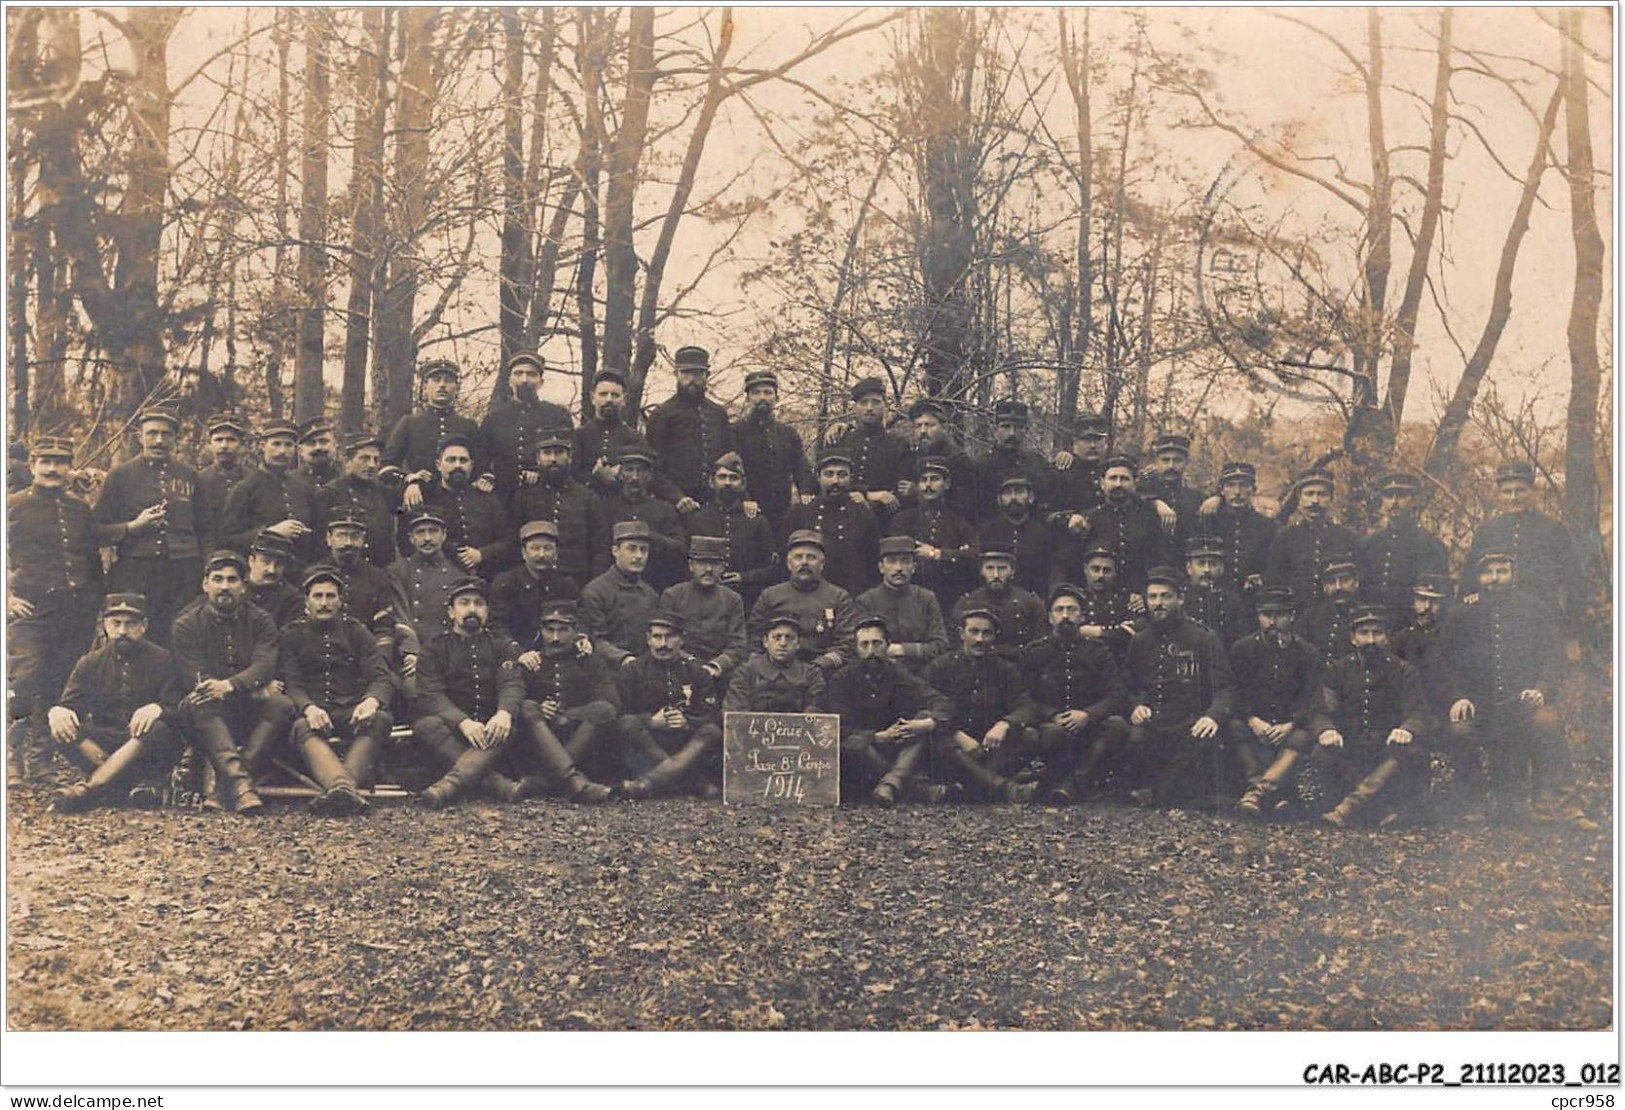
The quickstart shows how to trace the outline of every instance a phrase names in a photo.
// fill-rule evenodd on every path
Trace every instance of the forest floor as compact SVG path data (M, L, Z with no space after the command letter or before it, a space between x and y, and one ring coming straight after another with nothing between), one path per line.
M512 808L479 802L431 816L401 801L349 822L318 818L286 802L258 820L179 810L47 814L38 795L12 795L8 822L10 1027L17 1029L1379 1029L1602 1029L1611 1021L1612 847L1608 791L1594 787L1585 799L1602 832L1545 826L1345 832L1299 824L1256 826L1225 817L1100 803L1064 810L1012 806L768 811L684 798L586 809L543 800Z

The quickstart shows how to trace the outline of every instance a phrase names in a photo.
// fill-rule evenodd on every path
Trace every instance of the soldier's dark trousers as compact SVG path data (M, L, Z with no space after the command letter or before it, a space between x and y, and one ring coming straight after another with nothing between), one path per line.
M1274 788L1284 787L1301 769L1303 759L1315 744L1307 729L1293 728L1278 746L1255 737L1245 721L1231 720L1229 734L1237 768L1246 782L1269 781Z
M139 785L156 789L162 785L179 759L183 746L178 732L159 720L138 740L130 738L128 724L117 726L81 722L75 743L62 746L63 755L88 772L84 785L97 799L110 798L119 790Z
M1040 782L1040 800L1044 799L1050 791L1069 785L1074 796L1082 797L1090 790L1103 766L1128 745L1130 732L1126 721L1119 716L1091 719L1078 734L1071 734L1058 724L1047 722L1038 726L1039 749L1045 761L1046 771Z
M1216 736L1199 740L1189 733L1196 717L1152 719L1144 725L1130 725L1128 747L1131 779L1140 790L1150 792L1143 796L1151 804L1222 806L1233 792L1229 765L1232 757L1227 748L1226 731L1222 723Z
M900 741L878 741L872 730L854 730L841 736L841 770L843 798L850 800L869 794L882 784L888 784L896 796L901 796L926 758L929 735Z
M537 703L528 699L521 704L521 726L525 733L518 743L510 745L504 762L505 770L521 775L539 774L553 792L565 797L575 797L591 784L591 779L579 767L568 745L560 738L560 733L580 742L580 750L590 751L605 717L613 717L613 707L603 702L593 704L602 707L603 712L594 711L592 715L599 718L599 723L584 720L551 725L544 719Z
M84 591L53 593L35 603L35 616L10 619L7 628L8 688L8 779L14 770L20 780L29 755L26 749L30 722L38 744L46 734L45 713L55 703L77 659L87 650L94 636L100 599Z
M716 780L720 777L722 738L720 724L709 723L685 730L657 730L649 728L637 714L626 714L619 717L618 730L622 763L630 777L645 782L652 791L658 791L688 780Z
M373 784L376 761L387 744L394 719L388 711L380 708L359 727L349 720L353 708L329 710L334 727L327 733L316 733L302 714L296 716L291 729L292 740L312 778L326 791L340 784L354 789L369 788Z
M147 599L148 621L147 638L163 646L170 646L170 625L177 612L201 591L202 565L200 558L164 559L149 557L125 557L115 563L108 577L108 592L134 592L144 594Z
M439 716L425 716L414 721L412 728L414 739L422 745L439 765L447 768L442 777L429 789L442 791L450 798L465 796L481 785L503 755L507 742L484 749L476 748ZM516 720L515 727L523 727Z
M1328 791L1319 808L1346 806L1349 813L1359 812L1368 820L1411 804L1426 791L1429 762L1426 750L1419 736L1406 746L1386 744L1386 732L1366 736L1344 736L1344 747L1315 746L1312 757Z
M1452 724L1446 730L1448 749L1454 752L1482 751L1489 776L1489 789L1498 799L1519 808L1529 800L1531 789L1539 804L1574 791L1573 761L1564 732L1561 715L1551 705L1531 706L1516 700L1497 706L1479 706L1475 721Z
M218 779L217 801L228 808L239 809L245 800L250 808L258 809L259 801L252 788L252 767L263 765L286 741L295 712L292 701L284 695L275 694L258 697L236 693L224 699L191 706L185 716L194 743L214 768Z

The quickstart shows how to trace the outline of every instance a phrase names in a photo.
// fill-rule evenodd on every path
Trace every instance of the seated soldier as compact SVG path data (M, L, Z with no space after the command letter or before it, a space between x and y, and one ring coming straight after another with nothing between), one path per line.
M182 743L172 717L189 684L181 663L168 651L144 640L147 624L145 597L139 594L115 593L107 596L100 610L105 643L84 655L75 665L57 703L46 714L51 738L68 751L69 759L90 766L89 778L54 793L50 807L59 813L88 809L128 786L127 801L144 809L160 804L159 785L180 756Z
M1307 640L1291 631L1296 609L1289 588L1272 586L1259 592L1257 606L1258 633L1243 638L1231 648L1230 657L1236 681L1236 712L1231 724L1231 737L1238 759L1251 784L1236 805L1248 817L1266 816L1301 769L1299 763L1313 745L1310 729L1319 706L1323 658Z
M936 659L927 671L926 683L950 696L955 712L949 726L938 733L937 774L967 783L978 800L1029 801L1036 793L1036 784L1016 784L1007 775L1017 770L1025 748L1016 742L1022 730L1036 722L1038 713L1019 668L997 656L994 645L999 631L998 616L989 609L963 611L960 617L961 648Z
M613 525L610 553L614 563L585 586L580 599L580 618L595 652L612 669L628 665L645 644L648 615L658 605L659 595L643 576L650 558L652 534L648 524L637 520L628 520Z
M957 625L963 612L980 607L992 611L1000 617L1000 634L996 650L1000 657L1012 662L1018 661L1025 645L1042 635L1046 624L1044 603L1037 595L1013 582L1016 563L1013 552L985 547L979 554L982 585L961 598L954 606L954 620Z
M518 661L524 672L526 697L522 707L529 745L510 748L509 760L540 766L540 784L520 780L527 796L547 789L574 802L593 804L611 799L613 789L594 781L580 768L593 758L601 740L610 735L619 712L619 695L612 673L577 630L577 603L566 598L544 602L540 612L539 650L525 651Z
M321 789L310 808L321 815L344 816L363 811L367 805L358 790L372 785L374 764L389 738L394 719L387 709L394 695L394 682L375 637L362 623L344 614L344 582L337 568L320 564L309 569L304 578L305 617L290 623L282 632L279 655L279 675L296 713L290 736L309 773Z
M748 655L744 604L738 593L720 583L727 567L727 549L724 539L696 534L690 541L689 566L690 580L666 588L659 601L659 607L682 616L686 628L685 645L719 683L724 683Z
M1165 566L1148 570L1145 600L1150 619L1148 626L1133 637L1126 653L1125 679L1133 707L1130 717L1130 752L1143 784L1130 793L1136 804L1185 803L1216 805L1225 792L1225 725L1232 713L1235 680L1226 654L1215 633L1184 617L1182 609L1183 582L1177 571Z
M841 717L843 795L866 793L875 803L890 804L909 792L925 759L932 733L950 721L953 707L948 699L895 659L888 650L888 629L885 617L871 613L857 620L855 636L857 659L832 675L826 693L829 710Z
M1428 761L1422 742L1427 709L1418 672L1387 649L1388 612L1382 605L1360 605L1353 614L1351 638L1355 650L1327 664L1323 681L1321 714L1314 729L1318 746L1315 756L1342 801L1321 816L1325 822L1340 828L1347 827L1380 796L1388 800L1383 808L1392 814L1396 804L1426 788Z
M1299 624L1299 632L1329 662L1353 652L1352 618L1360 588L1358 569L1352 555L1338 555L1326 561L1320 581L1321 595L1318 601L1308 605Z
M544 603L558 599L576 599L580 593L580 583L557 568L560 535L558 525L551 521L530 521L517 530L522 560L519 565L502 572L492 582L490 599L492 620L524 650L536 646L539 629L539 612Z
M1117 556L1111 549L1096 546L1083 555L1084 576L1080 633L1088 638L1101 640L1110 648L1121 667L1130 639L1146 625L1143 595L1132 593L1117 581Z
M825 679L821 669L798 658L801 630L799 620L792 615L781 614L768 619L762 640L762 651L754 654L732 675L723 702L723 711L802 713L824 713Z
M441 778L420 793L417 800L428 809L441 809L493 779L489 792L503 801L517 801L521 796L518 783L497 774L494 767L510 737L523 700L524 684L516 662L518 651L509 638L488 626L489 612L486 583L469 575L448 590L447 616L450 627L425 644L418 666L413 737L443 766L450 765Z
M1227 648L1251 631L1249 616L1244 602L1224 581L1226 555L1224 541L1216 536L1191 536L1185 543L1187 583L1185 591L1185 614L1216 633Z
M683 653L683 618L662 610L655 610L647 619L647 655L635 658L617 674L622 711L619 727L623 761L632 777L620 784L619 791L628 798L640 799L681 787L693 787L709 797L718 793L722 741L719 700L713 677L699 663Z
M295 710L276 679L279 638L272 617L245 600L246 561L232 550L213 552L205 564L204 605L181 612L174 621L172 646L186 667L200 678L195 688L181 701L189 731L216 771L219 782L219 803L243 814L257 812L262 805L249 777L287 737Z
M879 542L881 584L863 592L853 600L858 613L884 616L888 630L888 658L899 661L918 674L922 674L930 661L948 650L949 642L940 605L934 593L912 582L916 569L915 543L908 536L887 536Z
M825 552L823 537L818 532L803 530L792 533L788 538L786 560L791 579L765 589L750 613L747 633L758 640L764 635L768 619L781 615L796 616L802 630L799 653L801 658L818 666L828 674L842 666L851 659L852 632L857 611L849 593L824 578Z
M1038 780L1038 797L1043 803L1064 806L1084 797L1093 784L1093 775L1105 758L1126 746L1129 728L1121 716L1127 701L1112 653L1102 641L1080 635L1083 589L1063 582L1051 590L1049 612L1050 634L1028 642L1018 660L1020 671L1028 681L1037 709L1039 723L1019 741L1029 749L1026 759L1042 758L1045 772Z

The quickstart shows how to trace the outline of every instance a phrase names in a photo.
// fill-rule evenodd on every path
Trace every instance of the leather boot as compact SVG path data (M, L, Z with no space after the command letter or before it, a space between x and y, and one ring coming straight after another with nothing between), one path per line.
M276 745L287 735L290 721L273 716L268 707L262 707L258 718L250 731L241 751L243 762L251 776L258 776L266 763L276 755Z
M887 769L871 795L874 800L883 804L887 804L906 794L918 767L925 755L927 741L920 739L904 747L893 764ZM881 760L884 764L884 757L877 754Z
M1282 783L1299 759L1301 754L1290 749L1283 749L1264 773L1256 779L1238 802L1237 807L1250 817L1262 816L1280 789Z
M240 752L234 743L224 722L216 718L198 723L195 730L209 762L214 768L218 778L217 788L221 804L239 814L252 815L263 809L263 803L255 791Z
M322 788L322 792L311 802L311 810L320 815L343 816L364 811L367 803L360 795L355 781L325 738L312 735L304 738L301 744L301 753L312 776Z
M536 721L528 731L532 749L541 768L543 778L554 791L569 799L595 803L607 800L611 792L609 788L593 782L575 763L569 751L545 724ZM592 727L584 722L576 731Z
M388 737L373 728L358 732L342 761L345 770L354 781L358 789L370 789L374 784L374 770L380 753Z
M7 790L20 788L25 784L27 775L27 747L29 719L25 717L19 717L10 722L7 732Z
M420 803L428 808L437 809L445 807L480 784L502 752L500 748L480 749L472 747L465 747L446 774L419 795Z
M1396 757L1388 756L1330 811L1322 816L1325 822L1339 828L1347 827L1354 815L1380 793L1399 770L1400 762Z
M975 756L956 746L951 747L949 754L951 761L981 800L996 801L1029 801L1037 789L1035 784L1019 785L994 771Z

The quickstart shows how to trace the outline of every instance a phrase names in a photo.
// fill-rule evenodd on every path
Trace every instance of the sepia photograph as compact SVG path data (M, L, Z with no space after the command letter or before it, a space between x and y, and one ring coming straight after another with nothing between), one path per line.
M1245 1054L1172 1078L1144 1037L1121 1056L1084 1036L1031 1071L978 1056L978 1082L1617 1086L1614 655L1614 7L399 7L6 7L5 1025L9 1032L759 1032L931 1033L927 1054L963 1055L961 1032L1108 1033L1236 1033L1606 1033L1607 1052L1438 1055L1385 1041L1359 1058L1422 1069L1362 1080L1351 1056L1254 1036ZM583 1082L574 1049L551 1048L520 1074L442 1065L440 1084ZM896 1083L955 1082L900 1054L863 1072ZM74 1058L31 1051L26 1082L77 1082ZM808 1062L784 1082L842 1082Z

